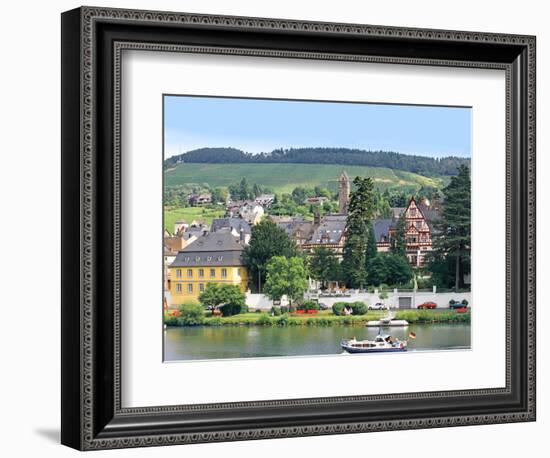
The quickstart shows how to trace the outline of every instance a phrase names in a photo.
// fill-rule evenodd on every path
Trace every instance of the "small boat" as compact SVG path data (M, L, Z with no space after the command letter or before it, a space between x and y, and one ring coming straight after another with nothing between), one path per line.
M343 339L341 342L341 347L349 353L364 353L387 352L401 352L407 350L407 341L402 341L393 338L387 334L378 334L374 340L356 340L355 337L351 339Z
M375 320L367 321L366 326L369 327L393 326L402 327L406 327L410 324L405 320L395 320L396 313L389 312L386 316L379 319L380 320Z

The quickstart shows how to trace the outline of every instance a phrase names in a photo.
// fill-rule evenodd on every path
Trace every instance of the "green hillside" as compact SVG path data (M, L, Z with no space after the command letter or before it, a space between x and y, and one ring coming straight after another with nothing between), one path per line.
M224 216L226 210L222 207L216 208L192 207L186 207L184 208L165 208L164 213L164 228L171 232L173 232L174 225L177 220L184 220L190 223L194 220L203 221L211 225L213 218L220 218Z
M320 186L335 190L337 186L337 178L344 169L352 180L356 176L371 176L380 190L400 188L404 191L418 190L421 186L444 187L449 177L428 177L409 172L385 168L362 166L315 164L298 164L294 163L278 164L253 164L247 163L235 164L193 163L183 163L165 171L165 186L173 186L193 183L200 184L206 183L211 187L225 187L239 182L244 176L250 184L257 183L278 193L290 193L296 186L309 187Z

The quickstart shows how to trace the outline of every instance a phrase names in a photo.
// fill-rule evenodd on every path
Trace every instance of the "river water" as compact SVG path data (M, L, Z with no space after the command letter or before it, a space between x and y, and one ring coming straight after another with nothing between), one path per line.
M197 327L169 327L164 332L164 347L165 361L199 360L282 356L325 355L341 354L340 342L342 338L373 339L378 333L379 328L370 328L358 326L329 326L325 327L291 326L284 327L242 326L225 326L219 327L199 326ZM384 328L384 331L401 340L408 339L408 351L459 350L470 349L470 324L420 324L403 327ZM416 340L408 337L410 332L416 333Z

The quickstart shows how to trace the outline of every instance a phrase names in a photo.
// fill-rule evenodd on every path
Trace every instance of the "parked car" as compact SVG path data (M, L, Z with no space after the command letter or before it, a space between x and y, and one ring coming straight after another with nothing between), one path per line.
M373 305L369 305L368 308L370 310L387 310L387 308L384 304L379 302Z
M416 308L421 309L434 309L438 306L437 305L435 302L429 301L421 304Z
M319 302L319 306L320 310L328 310L329 308L330 307L326 304L321 302Z
M468 307L468 303L458 302L451 303L450 301L449 306L449 308L455 310Z

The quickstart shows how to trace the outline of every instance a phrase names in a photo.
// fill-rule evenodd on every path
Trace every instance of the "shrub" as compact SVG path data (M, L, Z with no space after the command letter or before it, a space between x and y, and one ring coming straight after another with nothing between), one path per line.
M330 326L332 325L332 321L327 318L323 317L321 317L316 319L315 320L315 324L321 326Z
M307 318L306 323L307 326L313 326L317 324L317 322L316 318L310 317L311 318Z
M281 314L289 313L289 307L287 306L281 306L280 308Z
M366 304L364 302L360 301L356 301L351 304L352 312L353 315L363 315L367 313L368 312L368 308Z
M272 323L272 321L271 319L267 313L262 313L256 322L259 325L266 326L264 325L269 325L269 327Z
M221 326L223 325L223 321L221 317L215 317L208 320L207 324L211 326Z
M352 316L347 316L343 318L342 323L344 325L350 325L354 324L354 318L353 320Z
M199 295L199 301L206 307L211 310L214 310L218 306L224 316L229 316L247 311L247 308L245 304L245 295L237 285L230 285L214 283L208 283L205 290ZM225 306L226 313L223 313L223 309Z
M219 307L219 309L224 317L231 316L243 313L246 313L248 309L246 305L237 303L229 303L223 305Z
M333 313L338 316L345 315L344 310L346 308L350 308L351 304L347 302L337 302L333 304L332 309Z
M275 306L274 305L271 309L271 314L274 316L280 316L282 314L281 307Z
M204 323L204 308L200 304L196 303L189 302L189 303L182 304L179 308L181 316L177 318L177 322L179 325L190 326L200 325Z
M462 303L462 305L466 307L467 305L468 307L469 302L465 299L463 299L461 303Z
M177 316L171 315L165 315L164 319L164 323L168 326L177 326L178 324L177 320L178 318Z
M278 326L287 326L289 323L289 318L288 314L283 314L274 320L274 323Z
M297 307L298 309L299 310L319 310L320 308L318 302L311 300L307 300L303 302Z

